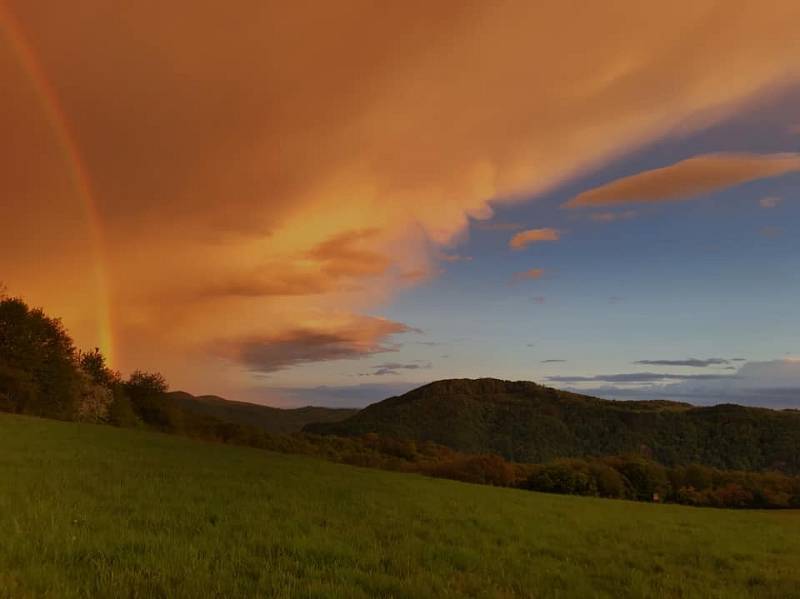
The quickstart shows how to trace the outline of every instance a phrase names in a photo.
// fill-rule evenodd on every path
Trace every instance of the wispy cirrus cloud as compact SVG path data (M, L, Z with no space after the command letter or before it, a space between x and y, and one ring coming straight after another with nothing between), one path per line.
M766 209L774 209L782 202L782 198L771 196L765 197L760 199L758 203L761 208Z
M546 379L551 382L568 383L603 382L622 383L648 383L672 380L722 380L735 378L735 375L709 374L685 374L644 372L642 373L633 373L603 374L591 376L551 376Z
M670 399L701 404L732 403L778 408L800 408L800 359L782 359L760 362L747 362L733 375L710 376L706 375L680 376L681 380L671 379L635 381L628 380L612 381L590 377L575 377L583 380L573 382L580 383L580 392L607 398L652 399ZM596 387L587 387L586 382L609 383ZM640 383L634 385L624 383Z
M468 262L473 260L474 257L455 253L440 253L438 256L439 259L445 262L453 263L458 262Z
M728 364L730 360L723 358L709 358L705 359L687 358L688 359L668 360L670 359L652 360L639 360L634 362L634 364L647 365L670 366L681 366L703 368L711 366L724 365Z
M609 223L621 220L628 220L633 218L637 215L635 211L626 211L622 212L599 212L593 213L588 217L593 221L605 223Z
M539 228L522 231L518 233L511 238L509 242L509 247L515 250L521 250L533 244L543 242L558 241L561 236L560 231L552 228Z
M371 372L362 374L361 376L375 376L396 375L400 374L400 371L409 371L431 369L433 365L429 362L425 361L415 361L410 363L390 362L379 364L373 367Z
M648 203L684 200L751 181L800 171L800 153L755 154L747 153L720 153L695 156L665 167L653 169L622 178L579 194L563 205L567 208L576 208L634 203Z

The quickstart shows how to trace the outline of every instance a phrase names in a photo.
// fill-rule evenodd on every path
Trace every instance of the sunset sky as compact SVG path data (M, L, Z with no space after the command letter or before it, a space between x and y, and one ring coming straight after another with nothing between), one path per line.
M310 404L360 406L435 379L484 376L529 380L621 398L669 397L701 403L736 402L800 408L800 3L795 0L544 2L266 2L259 0L217 2L0 0L0 278L8 292L61 317L82 348L100 347L124 374L136 368L162 371L175 389L284 406Z

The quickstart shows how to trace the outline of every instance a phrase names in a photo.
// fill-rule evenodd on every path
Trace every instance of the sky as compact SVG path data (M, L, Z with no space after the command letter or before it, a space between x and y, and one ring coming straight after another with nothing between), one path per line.
M238 0L223 3L0 0L0 278L8 292L61 317L81 348L100 347L123 374L139 369L161 371L176 389L280 406L307 405L361 406L439 378L487 376L529 380L610 397L800 407L800 267L800 4L794 1L552 2L273 2Z

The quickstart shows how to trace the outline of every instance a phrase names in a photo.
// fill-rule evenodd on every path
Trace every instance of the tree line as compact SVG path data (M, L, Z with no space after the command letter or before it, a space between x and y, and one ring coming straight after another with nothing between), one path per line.
M667 467L639 454L579 459L558 459L539 464L511 462L494 453L464 453L430 441L420 441L372 433L344 437L303 432L286 435L269 434L260 429L185 410L166 394L169 385L161 374L136 371L126 378L110 368L100 350L78 351L60 320L48 317L41 309L29 307L22 299L0 296L0 410L49 418L149 429L209 441L236 444L286 453L303 454L348 464L414 473L469 482L555 493L648 501L663 501L690 505L737 508L800 508L800 477L774 472L753 472L719 469L696 464Z

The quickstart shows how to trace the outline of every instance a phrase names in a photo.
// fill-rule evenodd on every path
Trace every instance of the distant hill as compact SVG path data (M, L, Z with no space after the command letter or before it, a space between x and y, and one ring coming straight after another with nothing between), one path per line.
M351 436L373 432L421 441L429 440L462 451L474 453L491 452L519 462L543 462L556 458L641 453L667 465L698 463L720 468L750 470L777 469L793 473L800 473L800 413L724 404L711 407L695 407L689 404L666 401L613 401L557 390L531 382L490 379L455 379L435 382L374 404L340 422L308 424L305 432Z
M338 409L312 406L290 409L282 409L244 402L232 401L213 395L196 396L180 391L174 391L166 394L178 408L197 414L212 417L225 422L252 426L273 434L287 434L301 431L308 423L330 423L343 420L355 414L359 410L353 409Z

